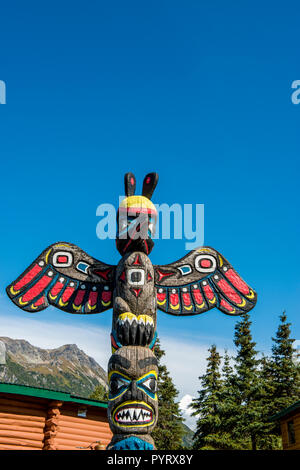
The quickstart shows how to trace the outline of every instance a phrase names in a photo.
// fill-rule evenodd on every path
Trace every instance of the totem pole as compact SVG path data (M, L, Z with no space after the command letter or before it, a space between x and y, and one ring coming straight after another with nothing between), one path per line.
M156 449L150 434L157 422L158 414L157 381L158 377L158 364L153 350L156 339L156 308L166 313L177 316L201 314L215 307L227 315L240 315L252 309L256 303L257 295L241 278L227 260L217 251L208 247L202 247L192 251L179 260L167 265L153 266L148 256L153 248L157 212L151 198L159 177L155 172L145 176L141 197L135 195L136 180L132 173L126 173L125 178L125 198L118 209L116 245L122 257L117 266L109 265L94 259L74 244L60 242L49 246L7 289L7 294L16 305L26 311L38 312L52 305L69 313L82 314L98 313L113 308L111 340L112 354L108 366L109 397L108 412L109 425L114 435L107 449L132 449L147 450Z

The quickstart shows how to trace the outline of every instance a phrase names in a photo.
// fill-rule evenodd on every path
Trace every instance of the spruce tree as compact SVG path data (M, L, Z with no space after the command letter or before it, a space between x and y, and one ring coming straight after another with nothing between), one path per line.
M233 374L233 368L230 364L230 357L227 350L225 350L224 355L224 363L222 369L222 374L224 385L229 388L230 388Z
M219 414L220 410L220 395L222 384L220 370L221 357L214 344L208 350L210 354L207 360L207 364L206 373L198 378L201 383L201 389L198 393L198 398L194 399L190 406L194 411L191 415L197 417L196 431L194 435L194 449L217 449L222 448L222 442L220 445L220 418Z
M166 353L161 349L159 339L157 339L154 350L154 352L158 360L158 371L159 375L158 382L158 405L159 413L157 425L151 435L154 439L155 445L158 450L177 450L182 448L182 439L184 431L182 425L183 419L179 407L179 403L175 401L179 393L178 391L173 383L166 366L161 364L161 359Z
M277 330L275 338L272 338L273 343L272 350L272 355L268 363L267 371L269 379L269 399L270 405L269 410L270 416L289 406L300 398L300 380L299 365L295 360L296 349L292 346L295 340L290 337L291 333L291 323L287 323L287 316L284 311L280 317L280 323ZM274 423L272 431L280 435L279 423Z
M233 416L235 420L235 414L237 410L235 399L232 389L233 389L233 379L234 373L233 368L230 363L230 357L227 351L225 349L224 357L224 361L222 369L222 384L220 392L219 405L220 428L218 436L219 448L226 450L241 450L248 447L244 442L243 438L233 437L231 433L232 421Z
M271 360L270 358L263 355L260 362L261 366L259 372L259 379L261 383L263 392L262 393L260 404L262 418L265 423L264 432L258 439L258 443L259 449L270 450L281 450L282 448L281 433L280 435L275 431L274 433L275 428L274 423L269 420L272 414L272 406L273 408L272 398L274 391Z
M102 401L107 401L108 399L108 390L101 384L99 384L94 390L90 396L88 397L91 399Z
M244 441L245 448L249 447L253 450L257 450L257 442L260 436L264 435L265 431L265 422L262 415L261 402L263 394L263 386L260 380L259 373L259 361L257 358L257 352L255 349L256 343L252 341L251 329L251 323L249 315L245 313L235 327L234 343L237 349L237 354L235 358L235 373L232 378L232 389L235 403L232 409L232 413L230 420L231 435L235 439Z

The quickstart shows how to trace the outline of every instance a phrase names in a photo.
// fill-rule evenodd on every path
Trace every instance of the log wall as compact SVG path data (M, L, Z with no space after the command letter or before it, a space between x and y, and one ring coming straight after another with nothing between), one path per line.
M300 450L300 413L299 408L296 413L286 417L285 418L281 420L281 429L283 448L285 450ZM295 437L295 442L296 443L292 444L289 442L288 433L288 423L289 421L293 421L294 425Z
M46 412L45 403L38 401L31 397L17 397L7 394L3 396L0 394L0 450L15 450L19 449L26 450L43 450L44 431L46 416Z
M87 447L95 441L100 441L105 448L110 441L112 437L107 418L107 409L95 406L85 406L78 403L66 403L39 398L0 393L0 450L77 450L81 447ZM78 409L86 407L86 417L78 417Z
M108 422L106 409L100 413L93 408L87 408L87 417L81 417L77 416L77 409L69 404L62 407L59 421L59 425L55 441L58 450L74 450L79 447L86 447L93 442L100 441L106 448L112 437Z

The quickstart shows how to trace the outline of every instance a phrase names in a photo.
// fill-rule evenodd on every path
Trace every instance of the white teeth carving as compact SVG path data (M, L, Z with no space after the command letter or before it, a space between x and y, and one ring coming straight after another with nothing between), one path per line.
M137 316L133 314L125 315L127 314L120 314L117 321L120 325L124 325L127 321L131 326L134 321L139 325L145 325L149 324L149 325L154 327L154 323L153 318L148 315L141 315Z
M123 318L119 319L121 318L118 318L118 323L121 323L119 324L124 325L126 321L127 322L131 324L130 325L132 324L135 319L136 321L136 318L132 317L126 317L125 319Z
M151 422L152 418L152 413L149 411L145 409L141 408L125 408L116 413L116 418L117 422L121 424L124 423L130 423L143 424Z

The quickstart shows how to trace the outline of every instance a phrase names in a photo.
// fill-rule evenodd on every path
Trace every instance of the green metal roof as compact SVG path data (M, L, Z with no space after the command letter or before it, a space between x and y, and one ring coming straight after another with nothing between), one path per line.
M45 389L23 385L12 384L8 383L0 383L0 393L19 394L19 395L36 397L41 398L52 400L56 400L66 402L82 404L103 408L107 408L108 405L106 401L101 401L80 397L64 392Z
M286 408L285 408L278 413L270 417L270 421L274 421L279 419L289 414L300 407L300 401L297 401L297 402Z

